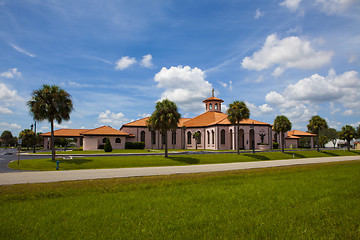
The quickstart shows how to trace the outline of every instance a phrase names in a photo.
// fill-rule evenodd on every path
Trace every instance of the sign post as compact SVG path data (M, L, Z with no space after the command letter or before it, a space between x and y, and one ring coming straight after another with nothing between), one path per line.
M18 164L19 166L20 157L20 153L21 149L22 139L18 139L18 148L17 146L18 154Z

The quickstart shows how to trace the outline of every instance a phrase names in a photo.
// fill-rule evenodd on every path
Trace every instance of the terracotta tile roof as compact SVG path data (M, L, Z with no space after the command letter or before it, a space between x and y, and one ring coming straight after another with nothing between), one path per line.
M120 128L122 129L124 127L146 127L147 125L147 120L150 118L148 117L144 118L125 124ZM184 123L190 120L192 118L180 118L178 125L178 127L182 127Z
M105 135L110 136L108 135L115 136L129 136L129 134L125 132L123 132L108 126L103 126L101 127L86 131L87 132L83 132L80 134L85 136L90 135Z
M75 137L80 137L80 134L83 132L89 131L91 129L59 129L54 131L54 136L59 137L70 137L68 138ZM40 136L44 136L44 137L48 136L49 137L51 136L51 132L47 132L47 133L40 134Z
M292 135L285 137L287 139L301 139L301 137Z
M315 137L316 135L317 134L313 134L306 132L298 130L293 130L288 132L288 136L292 136L307 137Z
M216 97L211 97L203 101L205 103L209 101L218 101L225 102L221 99Z
M267 123L251 119L245 119L239 122L241 123L239 124L248 125L252 124L257 125L269 125L271 124ZM231 125L230 121L227 119L227 115L225 113L226 117L226 118L222 120L222 121L218 123L221 124Z

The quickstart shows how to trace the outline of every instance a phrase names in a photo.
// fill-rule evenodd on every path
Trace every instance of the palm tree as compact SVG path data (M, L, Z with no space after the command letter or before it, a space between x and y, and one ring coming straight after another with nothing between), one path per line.
M198 141L199 140L201 135L199 131L195 132L193 135L194 140L195 138L195 143L196 149L197 151L197 147Z
M345 140L346 140L347 144L348 151L350 151L350 141L355 138L356 138L356 132L355 128L350 125L344 125L339 133L339 138Z
M237 154L239 154L240 137L239 134L239 124L241 120L248 119L250 116L250 112L246 105L243 101L239 102L240 101L234 101L233 103L229 104L229 108L227 111L228 117L227 117L231 124L236 125L237 143Z
M161 134L163 134L165 141L165 158L167 158L168 154L167 131L171 130L175 131L177 129L179 121L181 116L177 109L177 105L173 102L167 99L160 101L156 102L155 110L150 117L147 122L148 128L150 128L154 130L160 130Z
M285 136L284 138L285 132L290 131L292 127L292 123L290 121L286 116L282 115L280 115L275 118L273 126L274 131L278 134L281 133L281 139L282 149L282 153L284 153L285 143Z
M309 120L309 124L307 126L308 130L312 133L317 135L317 150L319 153L319 134L320 130L328 128L328 126L326 120L317 115L315 116L314 116Z
M73 110L73 106L70 95L66 91L59 87L55 85L42 85L44 86L40 89L33 91L31 100L27 102L30 112L34 119L38 121L48 120L51 125L51 142L52 156L52 160L55 161L54 131L54 120L59 124L64 120L66 121L70 119L70 114Z

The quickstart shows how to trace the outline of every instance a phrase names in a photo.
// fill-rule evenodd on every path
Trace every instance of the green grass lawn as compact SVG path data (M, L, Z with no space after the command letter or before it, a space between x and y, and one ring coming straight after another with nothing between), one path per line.
M86 151L66 150L68 151L58 150L57 149L56 154L65 155L73 155L78 154L82 155L89 154L107 154L128 153L163 153L166 151L163 149L113 149L112 152L106 152L103 150L92 150ZM168 152L176 152L197 151L214 151L216 150L212 150L196 149L198 150L192 149L168 149ZM35 154L51 154L51 151L44 151L46 152L40 151L42 152L38 152ZM32 154L32 151L28 153Z
M248 153L234 154L209 154L187 155L181 155L171 156L167 159L162 156L121 156L99 157L90 157L67 159L58 158L57 160L60 161L60 170L90 169L113 168L140 167L167 166L172 166L196 164L212 164L221 163L242 162L257 161L276 160L298 158L320 157L339 156L347 156L360 155L360 151L353 151L331 150L329 151L320 151L322 152L312 151L286 152L285 153L277 152ZM31 170L56 170L56 161L52 161L51 158L47 159L21 160L19 166L16 161L10 163L9 167L14 169Z
M345 162L276 168L244 170L230 172L113 179L5 186L0 186L0 239L7 239L360 239L360 162Z

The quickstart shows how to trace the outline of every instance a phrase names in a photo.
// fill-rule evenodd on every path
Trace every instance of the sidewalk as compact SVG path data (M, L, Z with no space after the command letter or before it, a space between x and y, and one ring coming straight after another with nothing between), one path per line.
M247 162L236 163L218 164L193 165L181 166L154 167L132 168L104 169L75 170L63 171L34 171L24 172L4 173L0 173L0 185L7 185L31 183L58 182L63 181L112 178L134 177L160 175L183 174L189 173L210 172L226 171L246 169L274 167L298 165L333 162L360 160L360 156L347 156L343 157L335 157L313 158L282 160Z

